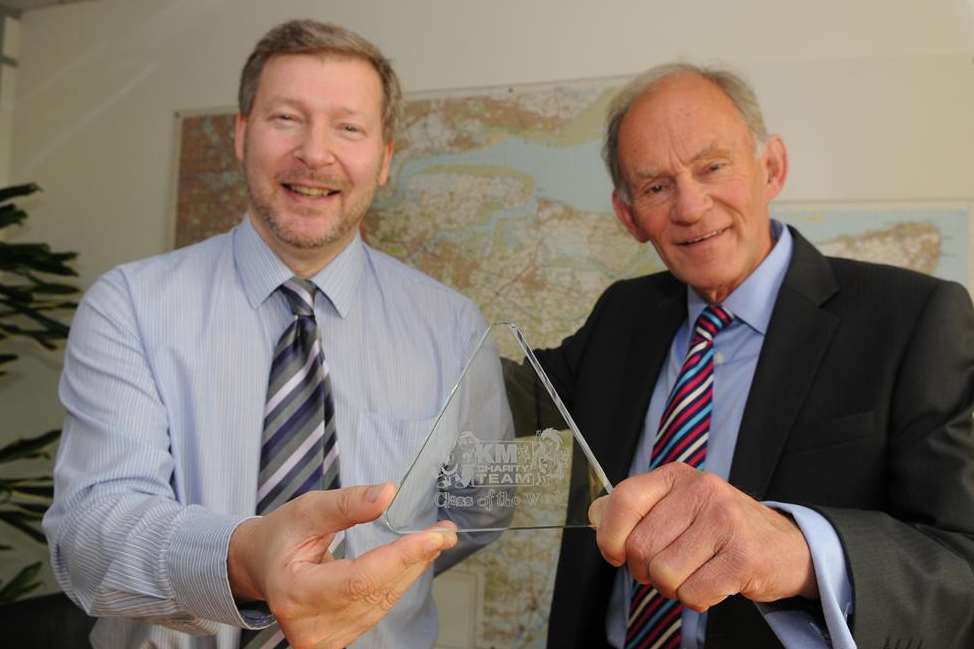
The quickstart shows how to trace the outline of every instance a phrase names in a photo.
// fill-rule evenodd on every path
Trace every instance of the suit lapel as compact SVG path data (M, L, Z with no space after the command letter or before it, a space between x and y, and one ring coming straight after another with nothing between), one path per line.
M633 325L629 330L628 340L624 340L619 352L625 360L623 367L623 389L619 395L615 425L620 434L612 448L607 450L608 464L605 468L611 483L616 484L627 477L639 439L644 427L645 417L656 381L669 351L671 342L678 328L686 318L686 286L673 278L661 288L662 295L658 300L648 299L642 302L631 321Z
M757 498L763 498L783 447L799 413L838 324L836 316L818 308L838 290L832 273L825 258L795 230L791 229L794 242L792 257L787 274L779 292L754 376L741 424L730 473L730 483Z

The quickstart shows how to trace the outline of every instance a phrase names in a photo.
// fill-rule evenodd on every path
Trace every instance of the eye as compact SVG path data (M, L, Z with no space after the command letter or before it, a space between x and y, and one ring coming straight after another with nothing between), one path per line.
M648 185L644 188L644 194L651 196L658 196L665 192L669 187L669 182L658 181L660 182L655 182Z
M272 120L276 122L284 123L288 123L297 122L299 118L295 115L290 113L277 113L272 115Z
M340 130L345 133L353 135L359 135L364 134L364 129L358 125L349 123L345 123L340 125Z
M722 161L709 162L705 167L705 172L709 174L715 173L721 171L727 166L727 162Z

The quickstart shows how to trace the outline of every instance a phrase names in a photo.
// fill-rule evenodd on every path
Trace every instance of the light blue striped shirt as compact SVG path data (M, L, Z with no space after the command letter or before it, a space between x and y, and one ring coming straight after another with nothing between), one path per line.
M735 320L715 337L713 414L704 469L726 480L729 475L740 424L755 370L776 299L790 262L793 244L790 232L777 221L772 221L772 234L776 244L759 266L723 303L735 316ZM821 515L807 508L790 504L764 503L788 512L794 517L809 544L819 586L823 611L832 643L803 611L762 608L766 620L788 649L819 649L829 646L845 649L856 649L846 620L851 608L852 596L841 543L832 527ZM691 326L708 304L692 290L687 290L688 319L676 334L652 395L643 430L629 473L635 475L646 472L655 436L667 397L680 372L690 340ZM609 642L621 648L624 644L631 579L627 569L618 570L606 623ZM683 630L681 649L698 649L704 646L707 614L699 614L687 608L682 614Z
M236 647L240 625L267 623L263 615L238 611L230 592L226 566L227 545L236 524L254 513L263 410L273 346L293 317L276 287L293 274L245 221L230 232L183 249L118 267L101 277L84 296L71 328L59 394L68 413L55 468L55 501L44 520L55 576L72 599L99 620L92 635L95 647ZM342 484L351 485L401 479L486 325L473 302L356 239L312 279L320 289L314 307L333 384ZM379 625L353 646L375 648L432 647L436 626L429 571ZM395 537L378 522L349 530L347 548L355 555ZM433 523L437 512L431 503L418 523ZM193 636L172 629L212 635Z

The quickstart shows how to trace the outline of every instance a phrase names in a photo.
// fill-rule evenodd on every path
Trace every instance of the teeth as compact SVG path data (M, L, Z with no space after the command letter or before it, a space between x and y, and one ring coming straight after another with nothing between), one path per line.
M705 240L714 236L722 232L722 229L718 229L701 236L695 239L690 240L685 243L691 244L699 242Z
M315 197L319 197L331 195L338 190L307 187L298 185L287 185L289 189L304 196Z

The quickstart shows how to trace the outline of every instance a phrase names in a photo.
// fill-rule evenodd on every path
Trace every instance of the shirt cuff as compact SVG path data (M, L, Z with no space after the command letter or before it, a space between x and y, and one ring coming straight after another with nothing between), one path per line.
M777 502L765 502L764 504L790 515L799 527L809 547L819 590L819 601L826 628L809 629L810 625L818 626L819 622L811 623L812 618L802 611L792 611L772 606L758 605L769 624L786 647L832 647L836 649L856 649L848 623L853 607L852 588L847 569L846 557L837 533L824 517L809 508L797 505Z
M215 514L200 507L190 506L181 516L169 547L163 557L176 601L186 610L201 618L246 628L262 628L275 621L264 606L251 606L242 610L238 609L230 587L227 563L230 538L238 525L252 516Z

